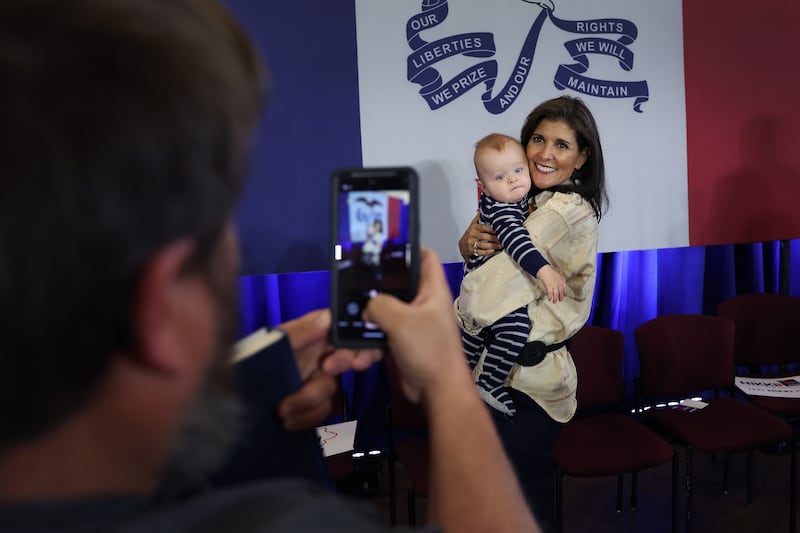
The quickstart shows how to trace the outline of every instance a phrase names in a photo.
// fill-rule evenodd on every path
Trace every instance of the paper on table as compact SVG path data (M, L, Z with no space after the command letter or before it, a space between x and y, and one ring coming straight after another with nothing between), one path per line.
M680 405L686 406L692 409L701 409L707 407L708 403L702 401L689 399L685 399L680 402Z
M357 420L324 426L316 428L322 450L325 457L353 450L354 448L354 442Z
M756 378L744 376L735 376L735 385L746 394L758 396L764 396L788 398L796 398L800 397L800 375L777 378Z

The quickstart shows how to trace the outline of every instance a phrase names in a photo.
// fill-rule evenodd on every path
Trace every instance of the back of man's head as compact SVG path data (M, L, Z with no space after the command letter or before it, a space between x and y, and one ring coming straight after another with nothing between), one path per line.
M4 0L0 5L0 363L0 450L45 432L85 403L102 380L113 353L133 347L137 341L130 327L132 303L143 265L160 247L186 236L196 241L195 259L201 267L230 214L240 188L251 130L260 113L263 75L245 36L223 9L212 0Z

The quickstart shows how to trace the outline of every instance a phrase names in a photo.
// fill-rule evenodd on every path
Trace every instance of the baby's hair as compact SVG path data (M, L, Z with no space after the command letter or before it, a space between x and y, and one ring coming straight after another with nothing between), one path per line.
M522 146L517 139L508 135L500 133L491 133L479 140L475 145L474 157L473 157L476 170L478 169L477 159L480 153L492 150L498 152L502 152L510 145L515 145L521 148Z
M521 146L517 139L508 135L500 133L492 133L487 135L478 141L475 146L475 151L476 155L480 151L491 149L498 151L502 151L509 143Z

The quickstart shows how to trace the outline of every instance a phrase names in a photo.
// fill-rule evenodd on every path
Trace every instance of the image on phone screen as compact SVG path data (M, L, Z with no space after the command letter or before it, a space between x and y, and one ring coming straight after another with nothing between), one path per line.
M379 177L356 177L340 176L335 182L335 228L333 248L333 299L335 327L334 340L344 344L359 345L383 344L385 334L374 325L363 320L362 313L369 299L379 293L387 293L407 301L412 298L416 287L416 278L413 266L416 242L413 236L412 189L409 185L409 175L402 174L397 176Z

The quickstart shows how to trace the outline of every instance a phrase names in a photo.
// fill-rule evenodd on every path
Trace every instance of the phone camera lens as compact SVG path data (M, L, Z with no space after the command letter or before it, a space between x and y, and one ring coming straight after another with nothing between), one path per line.
M360 308L359 310L359 305L355 302L349 302L347 305L346 309L348 314L352 316L356 316L359 314Z

